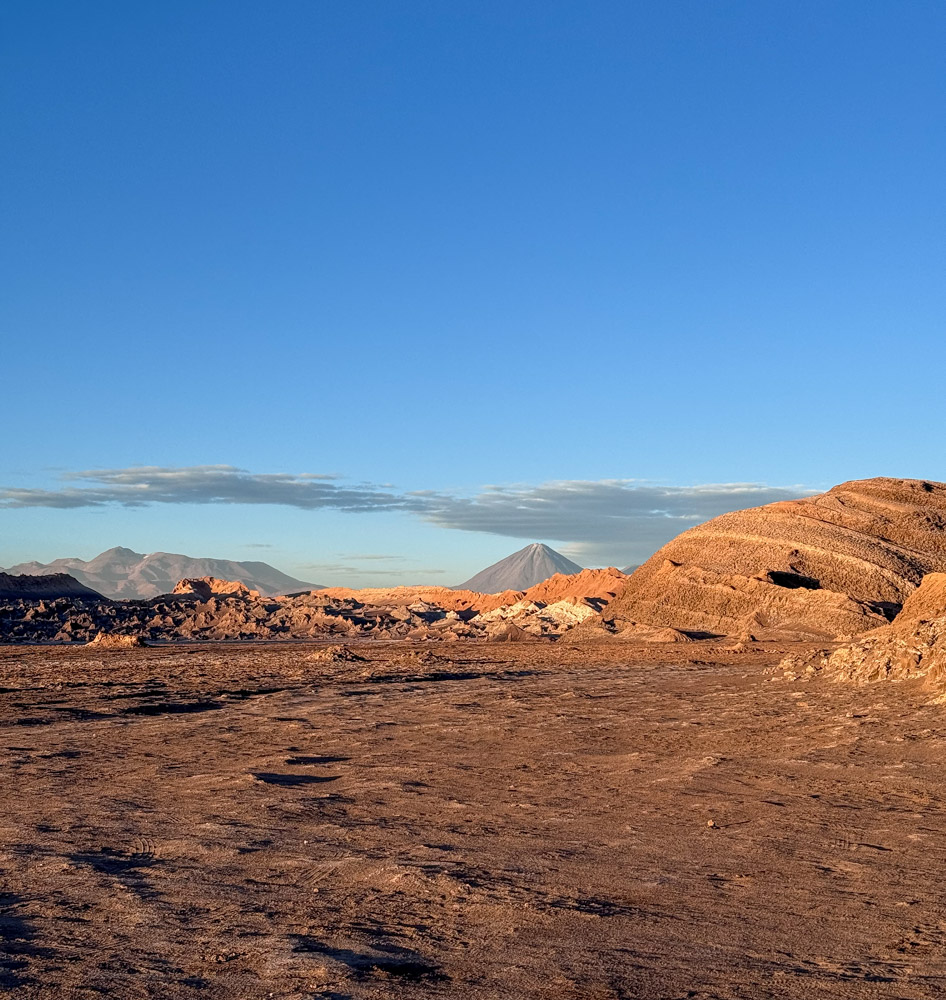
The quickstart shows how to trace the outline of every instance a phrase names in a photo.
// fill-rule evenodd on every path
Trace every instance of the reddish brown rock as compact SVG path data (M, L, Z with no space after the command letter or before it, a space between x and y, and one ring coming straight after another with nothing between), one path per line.
M171 592L175 595L193 594L204 600L208 600L214 596L234 596L260 598L260 591L250 589L240 581L232 581L220 579L212 576L205 576L200 578L186 578L179 581Z
M879 478L845 483L819 495L726 514L679 535L630 576L622 592L608 607L604 617L612 619L619 632L622 622L669 626L686 631L725 634L751 633L762 638L776 636L833 638L854 635L885 625L928 573L946 571L946 484L915 480Z
M786 671L826 672L839 680L867 683L881 680L898 681L924 679L928 685L939 690L946 690L946 573L935 573L925 577L920 586L906 601L900 614L889 624L866 633L856 640L833 650L825 650L806 656L786 658L781 665Z

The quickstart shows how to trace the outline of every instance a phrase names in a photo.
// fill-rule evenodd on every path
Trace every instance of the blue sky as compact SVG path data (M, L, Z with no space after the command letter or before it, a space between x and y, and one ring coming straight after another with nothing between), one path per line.
M946 131L946 8L940 3L791 2L317 2L9 3L0 23L0 74L4 118L0 372L6 426L0 449L0 563L95 553L112 545L267 561L315 583L455 582L528 541L544 539L585 564L637 562L678 530L720 511L876 474L946 480L943 434Z

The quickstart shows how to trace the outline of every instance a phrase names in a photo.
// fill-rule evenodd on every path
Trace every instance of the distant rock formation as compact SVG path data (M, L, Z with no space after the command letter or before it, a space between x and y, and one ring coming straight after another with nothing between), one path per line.
M917 480L879 478L845 483L819 495L726 514L680 534L630 576L622 593L606 610L617 632L623 623L640 623L708 633L832 638L855 635L886 624L929 572L946 571L946 484Z
M264 562L254 561L239 562L219 559L190 557L185 555L158 552L147 555L116 546L87 561L74 558L59 559L47 564L31 562L9 568L6 573L51 574L66 572L72 574L77 580L101 594L114 599L148 599L170 592L177 581L186 578L216 577L222 579L243 581L246 586L267 595L273 595L320 589L318 585L307 583L287 575Z
M906 600L901 611L890 624L873 630L834 650L824 650L813 654L787 657L780 666L787 671L814 672L825 671L836 679L864 683L886 680L893 681L924 679L928 685L940 690L946 687L946 573L934 573L926 576L917 590Z
M535 602L552 603L558 601L574 599L597 599L604 605L614 599L623 588L627 578L622 572L614 567L599 569L584 569L571 574L557 573L526 590L522 595L523 599Z
M626 580L625 576L613 566L605 569L585 569L570 575L556 574L526 590L507 590L496 593L487 593L443 587L404 586L389 588L324 588L319 595L326 598L352 599L369 604L397 604L408 605L416 601L424 601L448 610L459 611L473 610L481 613L522 601L539 602L547 604L565 600L584 600L596 602L599 608L604 606L620 592Z
M189 594L207 600L216 595L238 596L259 598L262 594L257 590L251 589L239 581L222 580L212 576L205 576L197 579L182 579L175 586L171 592L172 595L184 595Z
M84 585L70 575L63 573L40 575L21 574L17 575L0 572L0 598L34 600L67 597L75 597L93 601L102 599L102 595Z
M144 647L148 644L138 635L117 634L116 635L100 632L93 637L87 644L89 647L93 647L111 649L123 649Z
M582 568L543 543L533 543L482 570L469 580L455 588L483 593L497 593L508 590L523 591L540 583L557 573L570 575L580 572Z
M16 598L0 601L0 642L86 642L101 632L109 636L138 636L152 641L329 639L338 642L354 639L411 639L441 641L478 640L499 637L555 638L598 614L625 579L617 570L586 570L572 577L556 576L527 592L516 591L498 595L479 595L442 588L409 588L343 592L317 591L279 597L263 597L237 582L206 578L181 580L175 592L146 601L118 601L65 597L43 600Z

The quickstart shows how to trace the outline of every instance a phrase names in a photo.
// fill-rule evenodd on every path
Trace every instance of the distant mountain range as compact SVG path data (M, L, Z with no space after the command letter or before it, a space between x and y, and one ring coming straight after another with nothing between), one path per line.
M540 543L533 543L484 569L456 588L483 593L499 593L506 590L526 590L542 582L557 573L570 575L581 572L582 567L568 559L547 545Z
M86 586L107 597L122 599L145 599L171 592L180 579L210 576L241 582L265 595L275 595L322 588L318 585L296 579L263 562L190 557L185 555L160 552L145 555L123 547L114 547L87 561L75 558L64 558L45 564L33 561L10 567L4 571L12 575L23 574L44 575L67 573Z

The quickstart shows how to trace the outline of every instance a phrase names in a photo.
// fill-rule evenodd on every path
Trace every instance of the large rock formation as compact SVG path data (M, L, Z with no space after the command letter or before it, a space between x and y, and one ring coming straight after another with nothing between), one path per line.
M262 595L258 590L254 590L239 581L222 580L212 576L205 576L200 578L188 578L180 580L171 592L172 595L190 595L203 600L208 600L213 596L237 596L258 598Z
M831 638L858 634L886 624L927 573L946 571L946 484L915 480L878 478L845 483L819 495L726 514L680 534L630 576L621 595L607 608L606 619L613 621L612 631L619 632L633 622L719 634L794 635Z
M29 601L59 598L80 598L93 601L102 600L102 595L85 586L73 577L64 573L44 575L14 575L0 572L0 598Z

